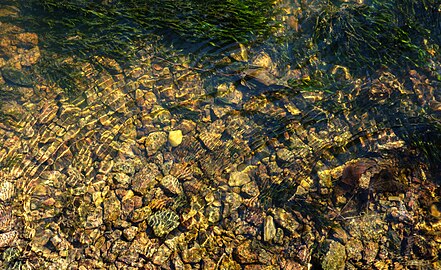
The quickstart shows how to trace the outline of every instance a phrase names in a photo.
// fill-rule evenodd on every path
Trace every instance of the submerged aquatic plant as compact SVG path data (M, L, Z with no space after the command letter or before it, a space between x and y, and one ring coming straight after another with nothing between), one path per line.
M338 5L330 2L326 3L316 17L313 38L319 49L321 56L331 63L344 65L363 74L367 70L374 70L382 66L396 67L406 65L418 66L426 61L427 53L423 47L423 40L427 39L440 43L437 34L440 30L441 22L441 13L436 11L440 4L439 0L414 1L406 0L398 0L378 1L374 0L361 4L346 4Z
M131 55L136 51L138 42L149 41L152 35L170 35L177 38L182 42L195 42L206 41L215 46L229 42L237 42L246 43L271 32L274 26L272 22L273 2L269 0L260 1L252 0L205 1L195 0L188 1L176 0L124 0L107 3L103 1L71 0L31 0L23 3L27 18L26 25L43 34L43 42L49 49L64 52L71 52L82 56L100 55L119 58Z

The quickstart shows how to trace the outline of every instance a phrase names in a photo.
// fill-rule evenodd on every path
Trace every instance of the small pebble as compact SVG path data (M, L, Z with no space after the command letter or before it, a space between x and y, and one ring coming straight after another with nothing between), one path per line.
M174 130L169 132L168 140L171 146L174 147L175 147L181 144L182 142L183 137L182 132L181 130Z

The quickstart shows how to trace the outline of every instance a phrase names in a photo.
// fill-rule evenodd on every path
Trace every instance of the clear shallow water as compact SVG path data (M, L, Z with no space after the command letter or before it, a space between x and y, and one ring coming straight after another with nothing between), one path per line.
M439 223L438 149L439 145L439 82L436 77L439 56L435 50L429 67L383 68L361 74L339 63L328 63L316 48L305 46L311 33L300 31L296 19L307 29L308 19L301 18L314 12L316 8L292 4L288 9L283 28L263 41L255 40L247 44L228 42L214 47L207 41L192 43L166 31L151 34L140 44L136 43L136 54L129 59L104 57L94 50L84 59L84 47L77 51L53 46L48 32L29 33L25 24L19 27L3 24L2 67L2 196L1 243L3 254L2 262L6 267L87 269L100 268L238 268L266 267L300 269L312 266L326 269L376 267L399 265L411 268L437 266ZM5 21L20 15L16 8L5 7ZM59 44L88 37L77 33Z

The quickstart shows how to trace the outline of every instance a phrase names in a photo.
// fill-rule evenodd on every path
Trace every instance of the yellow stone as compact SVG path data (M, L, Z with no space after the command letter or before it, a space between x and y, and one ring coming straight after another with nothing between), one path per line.
M174 147L175 147L181 144L183 138L182 131L180 130L174 130L169 132L168 140L171 146Z

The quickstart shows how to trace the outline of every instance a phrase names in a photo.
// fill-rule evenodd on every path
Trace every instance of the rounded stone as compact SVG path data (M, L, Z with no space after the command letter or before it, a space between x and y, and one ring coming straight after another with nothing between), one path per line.
M276 228L272 216L268 215L265 219L264 224L264 241L267 242L268 242L274 239L276 235Z
M181 130L173 130L175 131L170 131L168 136L168 140L171 146L174 147L175 147L181 144L182 143L183 135Z
M250 182L251 180L249 176L246 172L232 172L230 175L229 179L228 184L233 187L236 186L242 186Z
M153 155L165 144L167 140L165 132L161 132L159 131L157 132L153 132L148 135L144 140L144 142L146 150L148 156L152 156Z

